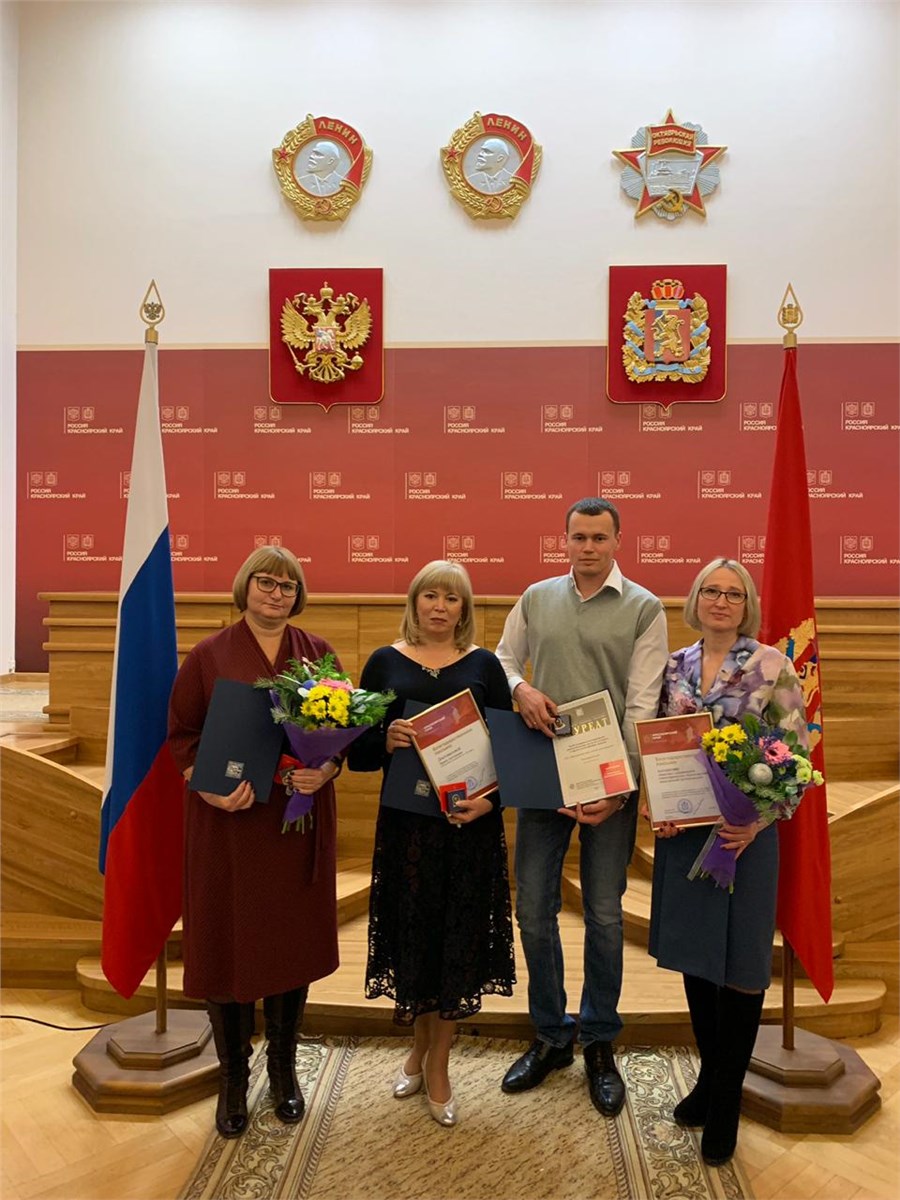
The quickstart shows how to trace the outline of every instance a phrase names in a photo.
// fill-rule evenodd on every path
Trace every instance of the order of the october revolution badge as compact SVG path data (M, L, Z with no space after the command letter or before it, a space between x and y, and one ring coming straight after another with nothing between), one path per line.
M703 198L713 192L719 184L719 168L711 164L723 154L727 147L709 145L708 136L700 126L689 122L677 123L670 109L662 124L642 126L632 138L630 149L614 150L613 154L624 164L620 185L627 195L638 202L635 217L640 217L651 211L660 218L669 221L680 219L689 208L703 217L707 215Z
M524 124L510 117L497 114L482 115L477 111L467 123L453 133L449 145L441 149L441 162L452 194L473 218L514 218L529 194L540 167L542 150Z
M611 267L609 285L609 322L607 364L607 396L616 403L640 402L667 406L681 401L711 402L723 399L726 389L726 268L723 264L692 266Z
M274 167L282 192L304 220L342 220L358 200L371 168L372 153L356 130L345 122L331 117L314 117L309 113L306 119L285 135L281 145L272 151Z
M269 352L270 396L277 403L315 403L327 409L336 403L376 404L383 395L384 374L383 367L382 272L380 268L334 269L272 269L269 274L270 347Z

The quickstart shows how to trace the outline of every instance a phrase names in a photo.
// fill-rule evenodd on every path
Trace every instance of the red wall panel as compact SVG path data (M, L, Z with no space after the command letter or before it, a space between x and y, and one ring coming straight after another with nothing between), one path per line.
M718 404L678 404L666 412L653 402L650 383L645 404L613 405L604 396L605 351L594 347L388 350L384 402L374 407L274 406L269 397L265 350L160 350L160 388L176 590L228 590L236 568L257 541L279 539L302 557L312 591L403 593L413 572L428 559L455 556L468 563L477 593L516 594L530 581L566 569L560 541L564 509L581 495L605 494L621 507L624 538L619 560L625 572L662 595L685 593L698 565L721 553L739 556L760 579L782 352L778 346L730 346L727 397ZM41 590L115 590L117 582L142 351L26 351L19 354L17 669L44 670ZM811 494L817 595L895 595L898 588L898 346L800 345L799 366Z

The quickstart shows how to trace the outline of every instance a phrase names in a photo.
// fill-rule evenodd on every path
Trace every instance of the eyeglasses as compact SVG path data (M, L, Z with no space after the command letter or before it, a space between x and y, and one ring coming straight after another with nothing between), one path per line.
M291 598L296 596L299 592L299 584L294 581L288 581L282 582L265 575L254 574L250 577L255 579L258 587L263 593L273 593L276 589L280 589L282 595Z
M743 603L747 598L747 593L736 589L724 590L709 586L711 587L703 587L699 589L699 595L709 601L717 601L720 596L725 598L726 602L732 605L737 605Z

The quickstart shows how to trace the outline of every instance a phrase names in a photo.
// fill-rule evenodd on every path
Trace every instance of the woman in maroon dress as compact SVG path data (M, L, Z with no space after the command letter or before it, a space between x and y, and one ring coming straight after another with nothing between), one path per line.
M295 790L315 794L313 828L305 833L281 831L287 795L280 783L273 783L268 803L256 803L251 785L244 781L228 796L192 791L188 784L215 680L222 677L248 683L283 670L290 658L316 660L333 650L325 641L288 624L288 619L302 611L307 597L304 575L295 555L284 549L266 546L253 552L234 577L233 597L243 619L196 645L185 659L174 682L169 711L169 746L185 780L184 993L206 1000L220 1063L220 1086L215 1125L223 1137L238 1137L247 1125L247 1093L255 1001L263 996L270 1090L277 1117L288 1123L301 1120L305 1104L294 1073L295 1044L310 982L331 974L338 966L336 902L336 816L332 781L341 769L340 760L331 760L321 768L292 771L289 782Z

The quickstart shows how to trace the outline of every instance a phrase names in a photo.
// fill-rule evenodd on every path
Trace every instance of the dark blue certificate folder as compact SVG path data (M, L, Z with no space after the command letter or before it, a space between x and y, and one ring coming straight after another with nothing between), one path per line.
M230 795L242 780L248 780L254 788L256 803L268 803L284 740L282 728L274 723L271 713L271 701L268 691L256 688L249 684L227 679L218 679L215 684L203 729L190 785L191 789L219 795Z
M529 729L518 713L487 708L486 717L503 807L549 809L555 810L564 806L552 740L537 730Z
M552 740L538 731L529 729L518 713L488 708L485 714L503 807L556 809L564 807ZM438 817L443 816L438 799L416 749L412 747L394 751L385 780L381 801L386 806ZM430 706L407 700L403 714L405 720Z
M388 807L444 819L438 797L433 788L418 752L412 745L411 747L394 750L383 785L381 803ZM423 702L408 700L404 707L402 718L407 719L431 707Z

